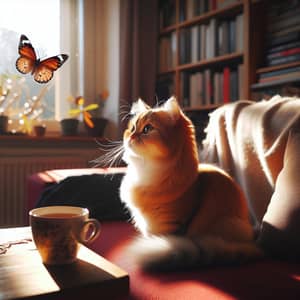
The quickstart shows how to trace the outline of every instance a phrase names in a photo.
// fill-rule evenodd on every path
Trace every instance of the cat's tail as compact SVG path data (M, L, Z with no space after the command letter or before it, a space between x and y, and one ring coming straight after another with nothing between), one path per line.
M130 252L142 268L151 271L161 271L184 270L202 267L204 266L215 265L240 264L263 257L263 251L253 242L237 242L227 241L221 238L213 236L202 238L192 238L184 236L179 236L172 235L163 237L154 236L137 239L130 247Z

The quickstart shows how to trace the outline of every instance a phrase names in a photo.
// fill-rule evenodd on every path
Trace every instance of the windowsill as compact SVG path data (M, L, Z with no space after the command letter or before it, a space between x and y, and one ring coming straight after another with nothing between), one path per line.
M59 121L55 120L45 120L38 122L32 123L32 132L29 134L24 134L20 133L16 130L19 126L17 124L17 120L12 120L8 127L8 134L0 135L0 141L11 141L15 140L24 141L24 143L32 141L54 141L60 142L67 141L82 141L93 140L102 141L106 138L100 137L94 137L88 136L87 132L83 123L79 122L78 135L76 136L63 136L61 132L61 126ZM42 125L46 127L46 132L44 136L39 137L35 135L33 127L36 125ZM18 132L15 134L11 133L13 132Z

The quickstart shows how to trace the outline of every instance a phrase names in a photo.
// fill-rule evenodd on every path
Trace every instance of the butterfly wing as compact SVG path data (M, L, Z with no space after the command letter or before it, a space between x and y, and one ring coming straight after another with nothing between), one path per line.
M38 62L34 71L34 80L38 82L39 83L45 83L49 82L52 78L55 70L56 70L63 65L68 58L68 55L64 54L59 54L61 55L54 56L41 61L42 62Z
M23 74L26 74L33 71L36 63L36 59L37 59L35 51L30 41L25 35L21 35L18 48L18 51L20 55L16 62L16 67L19 72Z

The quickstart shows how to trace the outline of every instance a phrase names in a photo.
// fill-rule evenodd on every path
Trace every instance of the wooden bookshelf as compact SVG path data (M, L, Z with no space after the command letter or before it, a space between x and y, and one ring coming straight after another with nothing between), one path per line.
M203 117L203 113L208 113L224 103L231 102L241 99L247 99L260 100L264 98L266 92L275 86L274 95L282 87L293 86L300 86L298 68L300 73L300 60L279 64L270 59L271 48L270 44L274 43L273 36L277 39L275 31L281 29L281 25L286 19L295 18L289 21L294 31L299 27L298 33L300 37L300 19L297 14L300 10L300 0L293 1L293 7L288 9L284 1L250 0L159 0L158 4L160 15L160 22L158 36L158 41L165 40L167 49L158 48L158 57L161 58L161 54L164 50L170 62L168 66L161 67L158 60L157 87L156 93L159 100L163 100L174 94L188 114L193 113L194 120L197 111L201 112L198 117ZM232 32L233 46L228 45L224 53L220 52L222 33L225 27L230 40L230 29ZM284 75L271 81L267 79L262 80L268 73L281 71ZM226 79L227 84L235 84L234 88L230 87L225 89L225 69L230 75L236 72L235 76ZM197 85L203 85L202 90L194 91L195 81ZM161 7L170 19L163 22L164 14ZM212 55L207 52L211 49L207 44L212 43L213 51ZM213 94L207 97L202 95L208 91ZM288 91L288 95L297 92L293 89ZM202 38L202 33L208 32L207 37ZM205 55L199 54L204 48L205 46ZM298 50L292 49L296 54L300 56ZM225 97L224 92L228 93L229 88L230 94ZM290 69L293 73L286 75ZM205 82L206 80L210 81L208 86ZM279 24L276 23L278 14ZM274 22L276 29L272 28ZM186 57L182 54L189 53ZM168 26L162 26L164 22ZM295 47L300 49L297 43ZM207 72L206 76L201 74ZM171 9L167 9L168 5Z
M194 123L199 141L203 138L203 130L206 126L209 112L210 112L225 102L237 101L239 98L250 99L250 87L255 81L255 70L250 70L250 65L253 61L249 47L250 41L250 16L252 12L250 0L218 0L214 1L208 0L199 1L189 0L158 0L160 22L158 36L159 45L158 54L157 95L159 100L166 99L174 93L181 105ZM171 20L164 20L164 14ZM161 61L168 62L162 66ZM223 82L227 82L225 90ZM161 46L161 41L166 44ZM170 11L166 8L170 5ZM233 83L231 87L227 85Z
M158 85L157 93L159 99L165 98L173 93L181 103L186 111L205 110L210 110L215 108L222 103L221 99L215 99L214 95L208 96L204 96L196 100L194 91L193 101L190 100L191 92L186 85L190 83L192 74L199 73L199 79L206 70L213 72L205 77L209 82L206 83L207 90L197 92L199 93L208 92L209 84L213 90L212 84L217 82L215 73L218 72L222 75L224 68L228 68L233 72L238 72L238 65L243 64L243 74L235 77L242 78L242 81L239 87L242 90L236 93L235 97L229 101L237 100L238 97L249 98L250 94L250 85L249 64L252 60L248 57L250 52L247 48L249 44L249 27L250 1L241 0L209 1L199 1L197 3L207 4L198 11L193 11L196 7L191 8L197 1L183 0L159 0L160 16L160 22L168 24L165 28L160 23L158 37L159 41L170 39L169 46L169 50L163 49L159 49L159 58L162 58L161 54L165 55L170 62L162 67L159 62L157 79ZM224 53L219 52L217 46L217 32L223 30L221 27L223 23L226 28L227 39ZM233 36L233 46L229 46L229 27L233 26L234 33L238 31L237 26L237 17L242 15L242 30L239 34L242 41ZM161 10L165 11L168 4L172 8L168 15L172 21L162 21L164 17ZM191 47L194 47L193 53L184 58L183 53L185 46L189 52ZM214 54L210 55L208 43L212 44ZM160 81L164 81L163 92L160 91ZM168 92L167 83L167 77L170 82L171 87ZM210 36L204 32L209 31L215 33ZM220 2L224 3L224 7L218 8ZM184 75L188 83L184 83ZM205 89L205 82L202 87ZM214 2L214 6L209 5ZM206 101L202 98L206 97Z

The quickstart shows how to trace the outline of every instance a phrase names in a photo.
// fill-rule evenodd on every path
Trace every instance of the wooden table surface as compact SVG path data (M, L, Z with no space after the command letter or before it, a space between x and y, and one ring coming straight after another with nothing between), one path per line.
M129 291L129 277L127 273L118 267L84 246L81 246L77 261L71 264L62 266L45 266L42 262L39 254L35 247L33 241L20 244L13 244L8 248L6 253L0 255L0 300L13 299L100 299L115 299L127 295ZM19 227L21 228L0 229L0 246L7 242L12 242L24 239L31 239L31 232L30 227Z

